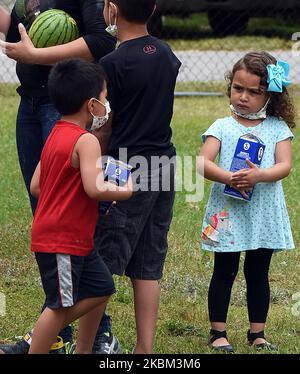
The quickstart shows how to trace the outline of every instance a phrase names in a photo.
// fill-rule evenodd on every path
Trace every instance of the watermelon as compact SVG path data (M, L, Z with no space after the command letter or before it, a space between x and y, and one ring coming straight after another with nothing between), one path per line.
M79 33L77 25L74 19L67 13L61 10L55 9L51 9L40 14L35 20L31 26L28 34L32 42L36 48L44 48L64 44L73 41L79 37Z

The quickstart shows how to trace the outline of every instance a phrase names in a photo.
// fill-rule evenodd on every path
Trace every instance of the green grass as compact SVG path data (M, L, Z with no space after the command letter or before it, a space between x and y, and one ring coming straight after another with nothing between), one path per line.
M199 14L194 14L189 17L180 19L181 18L169 16L165 17L163 36L168 42L174 50L223 50L227 51L238 50L263 50L267 48L269 51L276 50L290 50L294 42L291 39L292 34L299 31L299 23L294 22L289 19L284 19L276 17L273 18L251 17L248 26L244 33L240 35L229 36L221 38L214 36L212 29L210 28L208 18L204 12Z
M1 110L0 115L0 150L1 154L0 163L1 177L0 186L0 292L5 293L7 300L7 315L0 318L0 340L9 341L31 328L38 317L43 300L43 292L34 258L29 251L29 244L31 217L23 182L19 170L15 142L15 119L19 99L11 89L0 87ZM199 241L202 218L208 196L210 184L206 182L205 191L205 199L198 204L186 203L184 193L177 193L173 221L169 236L169 249L162 286L162 292L155 351L159 353L210 353L206 343L209 326L206 306L208 286L212 271L213 263L211 255L203 254L199 249ZM299 335L300 325L300 317L294 317L290 311L293 304L292 295L300 291L300 255L298 250L275 255L272 263L270 276L271 290L271 304L267 332L272 341L280 346L280 353L300 353ZM180 155L196 155L199 148L199 135L217 118L227 114L227 98L206 98L176 99L173 119L174 141ZM109 311L113 317L114 332L119 338L124 348L130 351L135 343L135 330L132 300L132 293L128 279L116 278L118 292L113 298L109 306ZM255 353L246 343L247 315L245 297L245 282L241 271L234 286L228 322L228 333L238 353ZM294 168L289 178L284 181L287 203L290 213L296 245L299 249L300 239L299 221L300 203L298 198L300 191L299 182L300 178L299 129L297 129L294 147ZM297 107L300 111L300 96L296 96Z

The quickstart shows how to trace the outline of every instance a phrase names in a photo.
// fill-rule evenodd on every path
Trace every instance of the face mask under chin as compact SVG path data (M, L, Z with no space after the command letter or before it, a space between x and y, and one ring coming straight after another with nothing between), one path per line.
M266 119L267 115L267 107L270 101L270 99L269 97L266 103L258 112L254 113L244 114L240 112L231 104L230 103L230 108L233 114L234 114L242 118L243 118L251 120Z

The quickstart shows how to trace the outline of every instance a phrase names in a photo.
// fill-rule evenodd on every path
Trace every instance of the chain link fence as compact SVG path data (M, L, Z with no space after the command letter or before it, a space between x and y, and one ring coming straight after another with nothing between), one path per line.
M224 82L224 73L231 68L235 62L247 52L255 50L267 50L277 58L289 62L291 66L291 78L294 83L300 83L299 45L300 35L300 0L161 0L157 0L157 9L150 21L148 27L151 33L167 41L182 62L182 66L178 80L177 91L202 91L211 92L215 90L219 83ZM0 83L18 83L15 73L15 63L2 54L0 58ZM15 2L11 0L0 0L0 4L12 7Z

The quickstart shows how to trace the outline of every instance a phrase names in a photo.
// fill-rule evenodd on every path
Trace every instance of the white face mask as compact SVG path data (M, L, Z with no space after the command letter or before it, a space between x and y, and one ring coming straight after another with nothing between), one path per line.
M109 7L109 24L106 28L105 30L112 36L115 37L117 36L118 30L116 23L116 18L115 16L115 20L114 24L112 24L111 19L111 11Z
M266 103L263 107L262 109L255 113L243 114L238 111L232 104L230 104L230 108L233 113L238 116L247 119L252 120L265 119L267 116L267 107L270 101L270 99L269 97Z
M93 117L93 121L91 126L91 130L95 130L99 129L106 124L109 118L109 114L111 111L109 101L106 101L104 105L101 101L95 98L91 100L95 100L106 108L106 112L105 116L97 116L90 112Z

